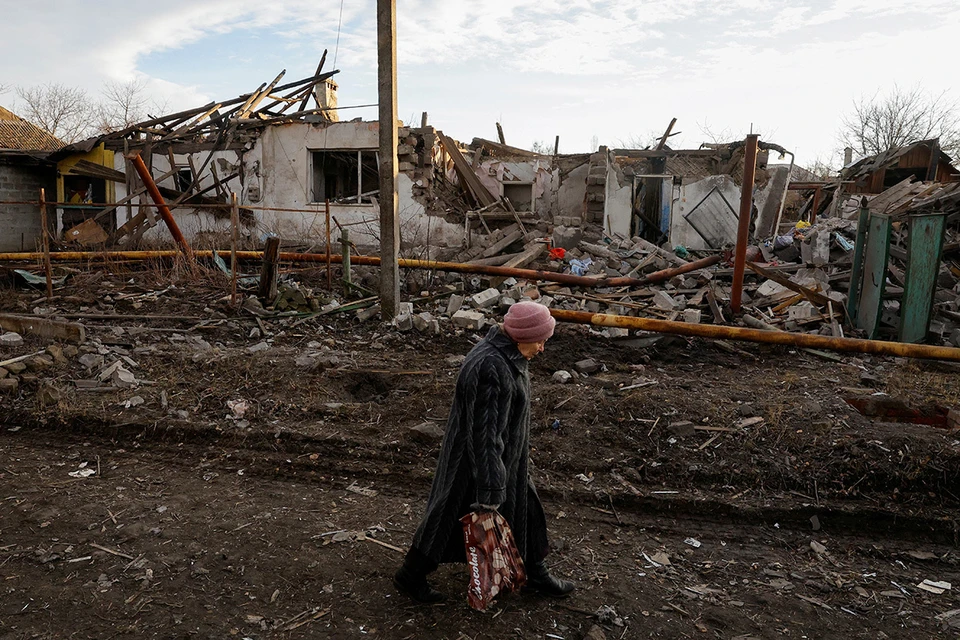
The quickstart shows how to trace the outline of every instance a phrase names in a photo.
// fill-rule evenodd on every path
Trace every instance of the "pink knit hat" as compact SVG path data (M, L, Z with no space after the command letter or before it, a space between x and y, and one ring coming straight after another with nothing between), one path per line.
M546 306L533 302L524 301L513 304L505 315L504 328L507 334L518 343L534 343L544 341L553 335L556 322Z

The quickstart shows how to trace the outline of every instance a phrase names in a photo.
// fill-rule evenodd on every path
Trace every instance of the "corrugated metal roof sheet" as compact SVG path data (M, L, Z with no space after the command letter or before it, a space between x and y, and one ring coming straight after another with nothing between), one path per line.
M0 149L10 149L34 151L53 151L65 146L65 143L49 133L0 106Z

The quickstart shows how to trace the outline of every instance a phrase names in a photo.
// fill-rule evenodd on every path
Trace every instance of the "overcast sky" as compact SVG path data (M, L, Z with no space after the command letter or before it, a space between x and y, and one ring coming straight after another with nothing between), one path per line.
M839 120L855 100L893 86L921 86L934 93L951 89L960 32L960 1L930 0L914 4L900 0L825 0L806 3L752 0L398 0L399 110L403 121L419 123L421 111L429 111L431 123L457 139L496 138L495 122L502 122L508 144L528 148L537 140L551 144L559 134L561 153L588 152L594 139L610 147L660 134L673 116L678 118L673 148L695 148L712 137L740 138L749 128L797 153L798 162L837 160ZM374 0L343 0L326 0L99 0L95 2L75 0L0 0L4 36L0 40L0 85L15 86L59 82L79 86L96 95L105 80L126 81L140 76L170 112L251 91L287 68L286 81L311 76L324 48L330 49L326 69L339 68L340 105L376 103L376 25ZM376 109L343 110L341 118L377 119ZM15 94L0 94L0 105L15 105Z

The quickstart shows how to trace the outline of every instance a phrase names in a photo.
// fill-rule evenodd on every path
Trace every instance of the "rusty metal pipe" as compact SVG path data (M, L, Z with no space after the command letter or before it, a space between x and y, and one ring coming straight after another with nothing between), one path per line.
M692 324L644 318L552 309L551 314L559 321L610 327L645 330L653 332L716 339L724 339L798 347L934 360L960 361L960 348L835 337L778 331L771 331L715 325Z
M640 279L640 284L651 284L668 280L676 276L717 264L722 261L722 256L715 255L692 262L686 264L678 267L665 269L660 271L654 272Z
M639 286L668 279L678 274L713 265L722 259L718 256L714 256L679 267L652 273L642 279L622 277L596 278L528 269L423 260L399 259L399 267L510 277L532 280L538 280L585 287L624 287ZM51 259L62 261L125 260L141 260L170 258L178 254L175 250L152 251L70 252L51 253ZM326 254L309 254L280 252L280 261L329 263ZM28 252L24 253L0 253L0 261L26 261L42 259L43 253ZM372 256L351 256L352 264L380 266L380 258ZM259 251L236 251L237 259L250 260L261 260L263 254ZM204 250L193 252L194 257L212 258L213 251ZM341 262L341 255L331 255L329 261L335 263Z
M174 239L187 257L193 259L193 253L191 247L182 233L164 199L139 153L135 152L127 156L133 165L154 202L159 213Z
M746 251L749 240L749 230L752 214L753 196L758 143L759 135L750 133L746 139L744 153L744 166L737 241L735 250L734 271L731 293L731 309L735 314L740 312L746 259Z

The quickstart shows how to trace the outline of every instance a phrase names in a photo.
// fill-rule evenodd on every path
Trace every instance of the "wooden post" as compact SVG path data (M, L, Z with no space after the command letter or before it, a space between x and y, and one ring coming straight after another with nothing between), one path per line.
M239 219L239 211L237 194L231 191L231 200L232 204L231 213L231 306L237 306L237 281L238 277L237 273L238 269L237 256L238 233Z
M735 250L734 271L731 293L731 308L734 314L740 313L746 258L746 251L749 240L749 232L753 203L753 192L759 135L750 133L747 137L745 145L744 165L737 242Z
M555 139L555 143L553 155L556 156L558 155L559 145L560 136L558 134Z
M348 291L348 293L352 285L351 272L351 257L349 237L349 230L345 228L341 228L341 236L340 240L341 244L343 276L343 281Z
M39 197L42 231L42 242L44 257L44 264L46 283L47 300L52 299L53 295L52 290L52 271L50 255L49 238L49 230L44 188L40 188Z
M328 291L332 291L332 276L331 253L331 219L329 199L325 199L325 206L326 238L326 253L327 275L327 285Z
M399 309L399 259L400 237L398 203L396 190L397 176L397 150L398 138L396 81L397 75L396 52L396 0L377 0L378 48L379 129L380 225L381 262L380 301L382 318L388 321L397 316ZM344 263L345 278L349 277L349 266ZM345 242L345 252L349 253L349 245ZM344 229L343 235L345 240L349 236Z
M501 124L497 121L496 126L496 127L500 144L505 145L505 139L503 131Z
M267 305L271 304L277 295L278 266L280 243L280 238L276 236L269 236L266 240L263 256L262 266L258 293L258 297Z

